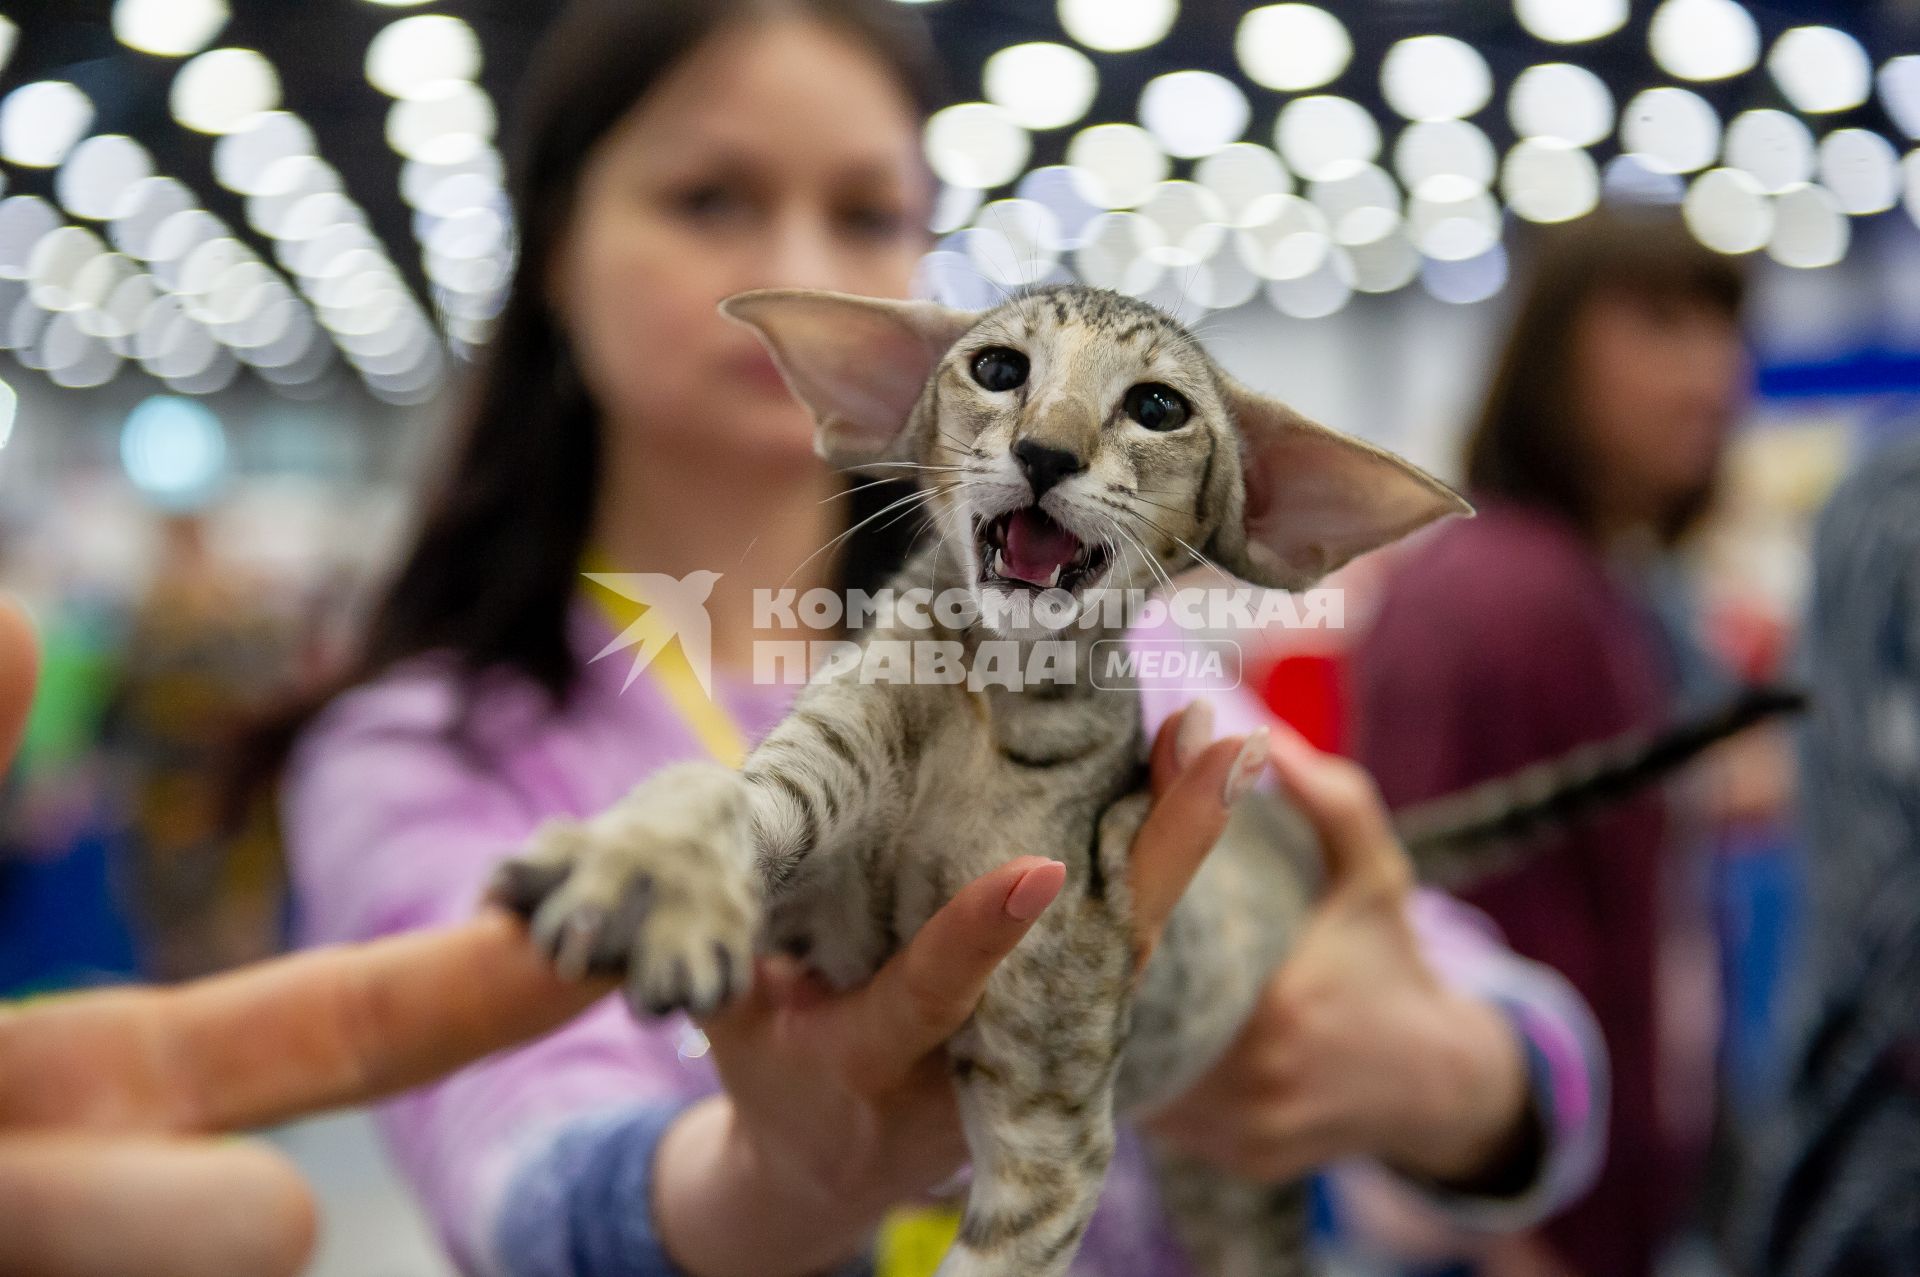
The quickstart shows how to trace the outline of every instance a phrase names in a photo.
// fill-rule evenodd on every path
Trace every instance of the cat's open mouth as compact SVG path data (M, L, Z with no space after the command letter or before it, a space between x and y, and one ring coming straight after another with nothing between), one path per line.
M1102 573L1110 556L1105 546L1087 544L1035 505L1009 511L990 519L975 518L975 530L983 583L1012 585L1036 590L1060 588L1072 591Z

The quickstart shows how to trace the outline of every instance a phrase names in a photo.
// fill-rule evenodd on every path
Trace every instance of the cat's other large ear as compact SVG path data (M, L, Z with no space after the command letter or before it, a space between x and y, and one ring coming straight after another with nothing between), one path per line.
M792 391L813 413L817 421L816 450L834 465L850 468L892 456L930 375L954 342L973 325L978 316L929 302L886 300L813 290L762 290L739 294L720 303L724 314L757 330Z
M1310 421L1282 403L1222 377L1223 393L1244 440L1245 500L1242 506L1227 496L1223 522L1212 543L1212 557L1232 574L1265 587L1303 589L1348 561L1449 515L1472 515L1471 505L1440 480L1393 454Z

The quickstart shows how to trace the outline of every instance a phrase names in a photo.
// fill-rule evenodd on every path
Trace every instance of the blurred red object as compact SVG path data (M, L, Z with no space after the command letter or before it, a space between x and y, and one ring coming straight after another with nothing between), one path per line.
M1272 711L1323 752L1347 753L1347 718L1345 657L1335 653L1292 653L1280 658L1268 669L1258 685L1261 698Z
M1740 677L1751 682L1764 681L1779 677L1785 669L1794 639L1792 626L1768 606L1751 600L1729 599L1708 608L1703 627L1707 646Z

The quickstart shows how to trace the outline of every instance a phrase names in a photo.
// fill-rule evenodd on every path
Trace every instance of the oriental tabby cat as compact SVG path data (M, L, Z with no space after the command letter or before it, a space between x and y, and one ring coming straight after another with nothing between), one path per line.
M958 593L973 614L881 612L862 643L941 641L973 662L991 645L1056 645L1068 677L1030 683L874 679L849 666L817 676L740 770L699 762L663 769L595 818L544 825L526 856L503 869L495 892L531 914L533 934L564 972L621 968L636 1009L710 1011L742 992L757 948L795 951L837 988L863 983L958 888L1020 850L1065 862L1065 889L994 975L971 1021L948 1047L974 1171L962 1225L940 1277L1057 1277L1066 1272L1097 1201L1114 1144L1114 1119L1176 1096L1227 1047L1316 893L1320 859L1303 822L1274 799L1241 803L1137 980L1126 861L1146 808L1142 717L1135 687L1092 684L1094 646L1124 632L1127 609L1100 610L1101 598L1132 597L1197 561L1259 586L1299 590L1356 556L1470 507L1444 484L1394 456L1313 423L1229 378L1178 323L1144 303L1109 292L1065 285L1023 295L984 313L805 291L750 292L724 303L727 314L758 329L794 392L816 414L821 454L845 468L919 476L934 539L900 574L898 585ZM1212 1277L1283 1277L1308 1270L1301 1192L1232 1182L1206 1166L1162 1158L1163 1193L1200 1270ZM1042 598L1090 621L1051 629L1032 615Z

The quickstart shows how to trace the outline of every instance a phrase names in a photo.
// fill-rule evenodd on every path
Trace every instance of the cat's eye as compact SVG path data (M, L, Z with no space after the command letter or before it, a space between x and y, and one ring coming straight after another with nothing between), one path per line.
M981 351L972 360L971 371L976 382L988 391L1003 392L1016 389L1026 382L1030 369L1030 362L1027 356L1017 351L1002 347L992 347Z
M1147 383L1135 386L1128 391L1123 404L1126 415L1147 429L1163 432L1177 430L1190 419L1191 409L1186 399L1170 387L1157 383Z

